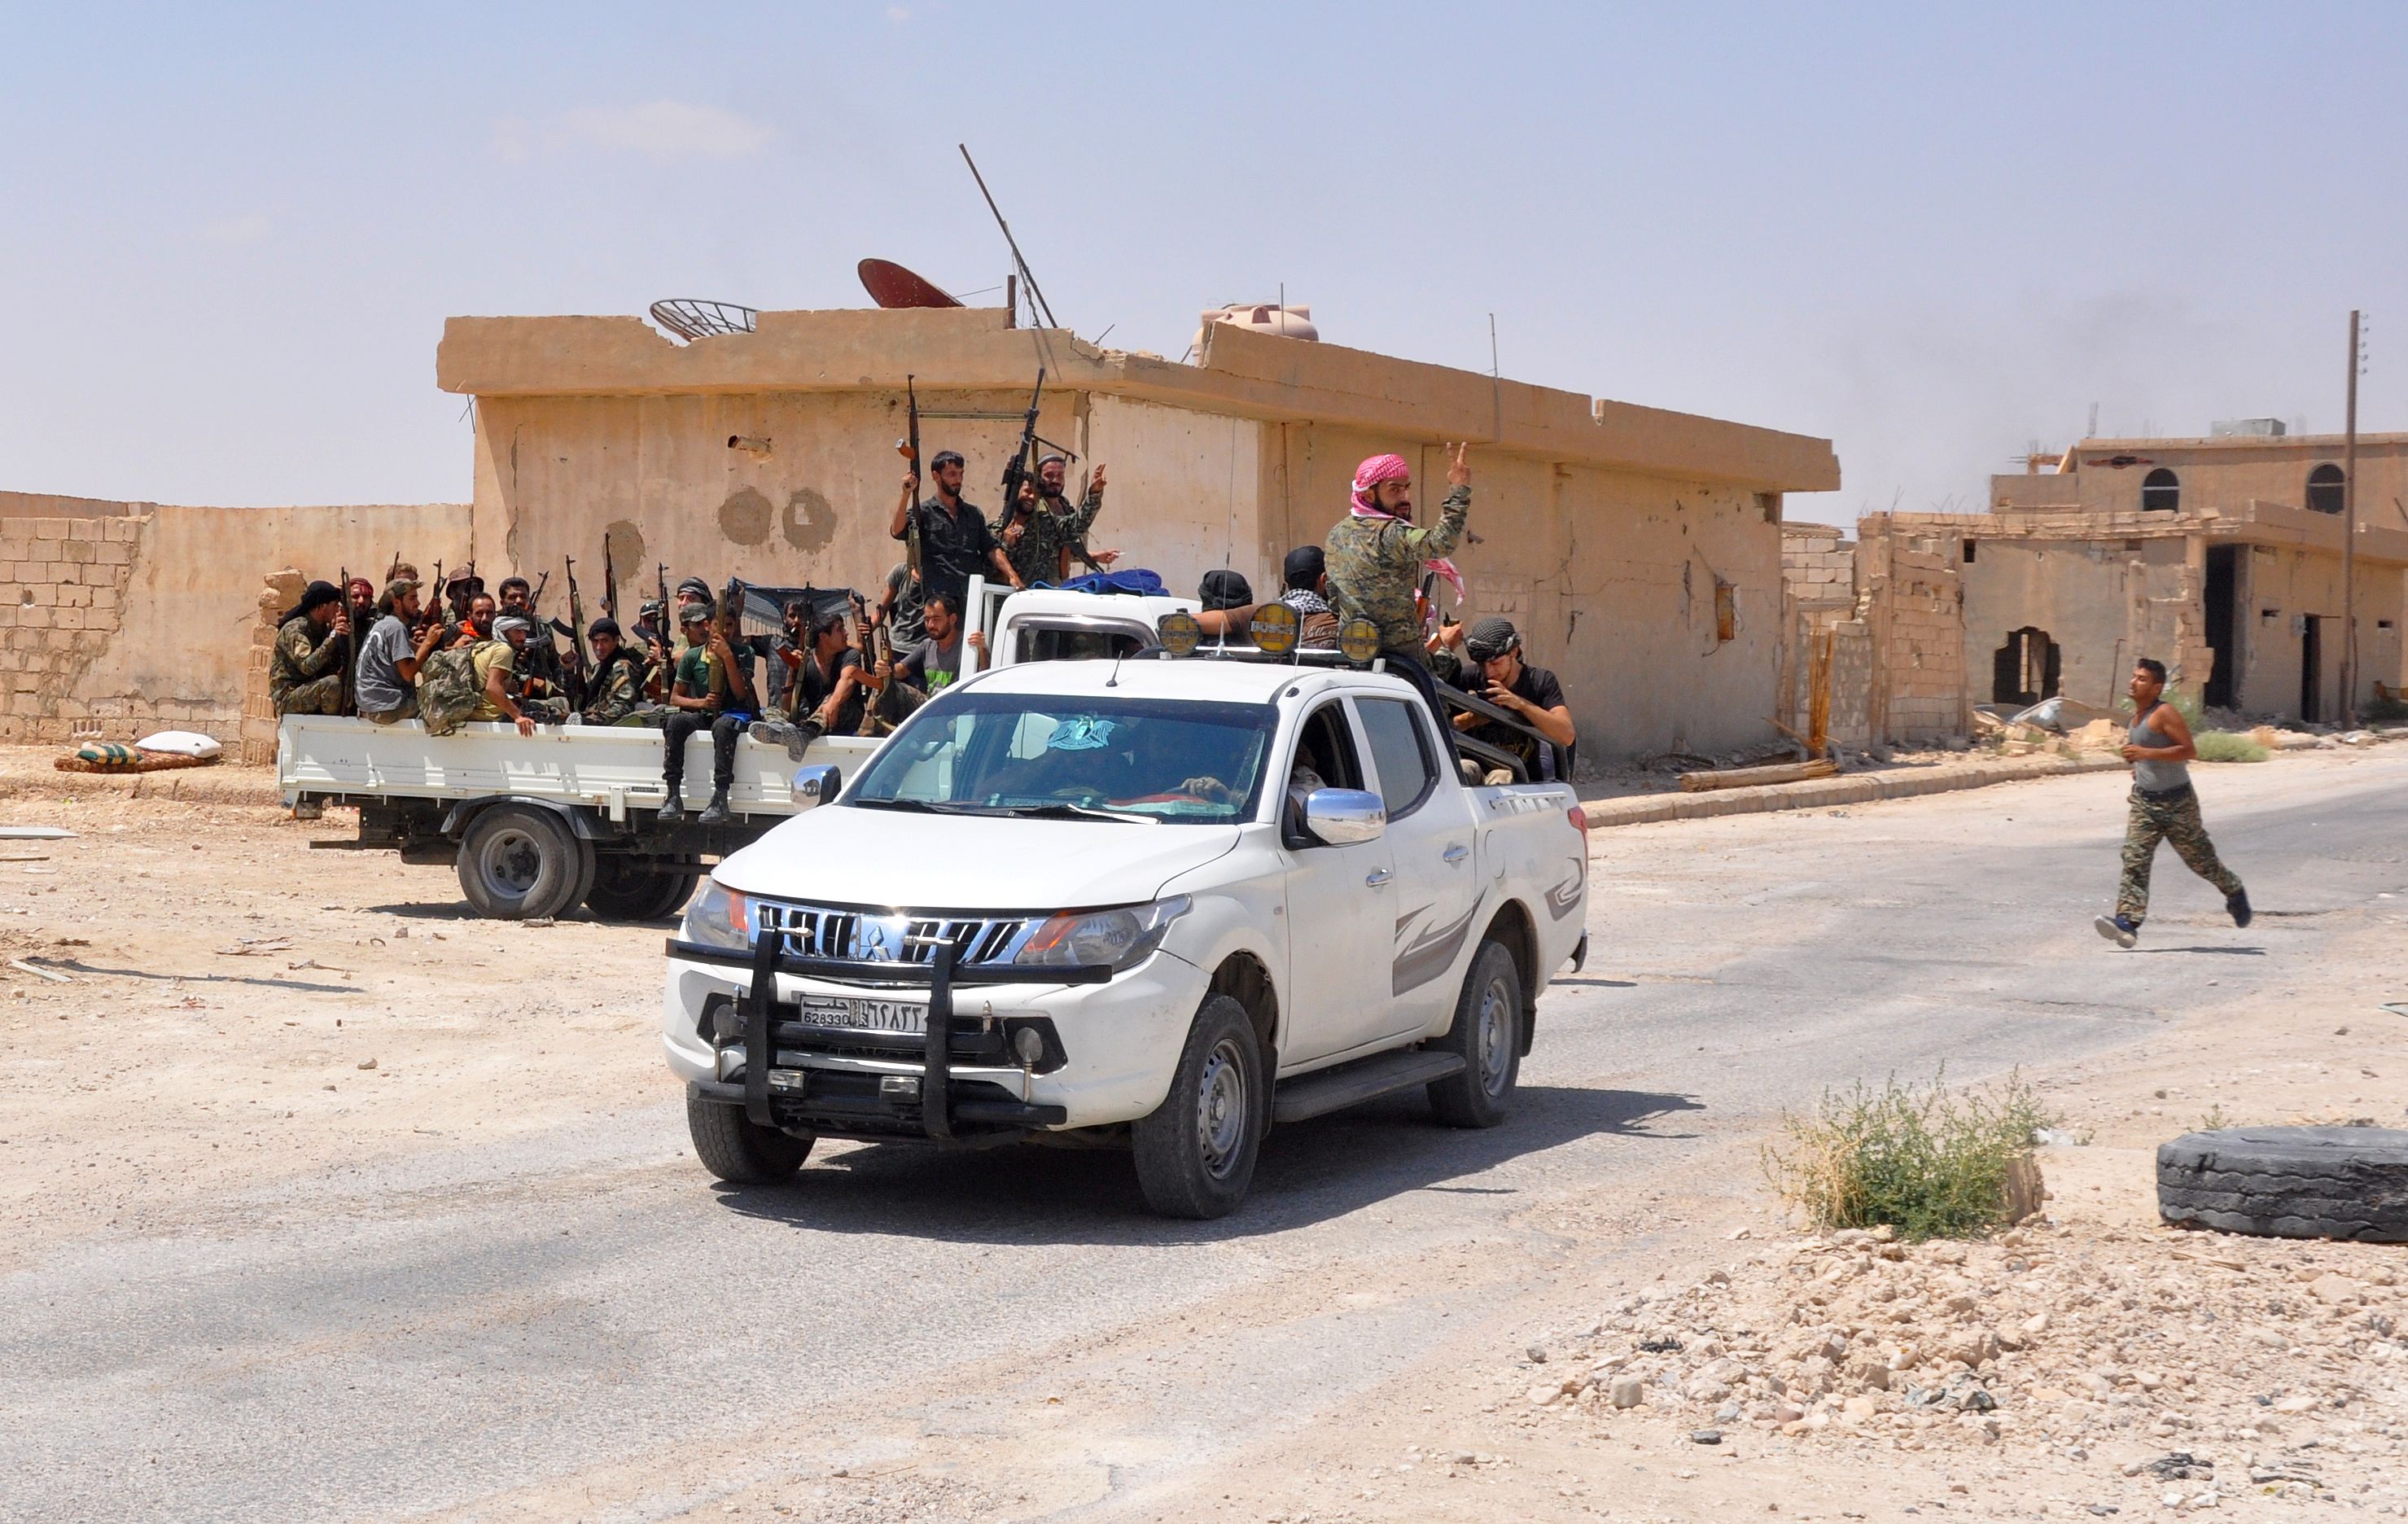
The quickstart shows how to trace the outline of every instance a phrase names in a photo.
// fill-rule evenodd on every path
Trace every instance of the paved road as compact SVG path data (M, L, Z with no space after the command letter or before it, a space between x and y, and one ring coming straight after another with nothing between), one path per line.
M661 1517L711 1502L734 1478L874 1458L956 1435L964 1454L1010 1445L1066 1387L1123 1438L1091 1493L1127 1505L1207 1457L1301 1422L1396 1378L1481 1318L1502 1327L1587 1221L1587 1255L1644 1253L1642 1197L1762 1126L1769 1112L1861 1076L1972 1077L2114 1043L2171 1018L2159 995L2178 970L2219 979L2206 999L2279 997L2288 971L2364 918L2377 893L2408 891L2408 747L2336 769L2289 764L2208 773L2209 825L2268 914L2241 933L2167 854L2144 952L2118 955L2087 927L2112 886L2120 807L2114 777L2069 778L1843 812L1631 827L1599 837L1590 969L1548 994L1515 1121L1490 1134L1445 1132L1409 1100L1283 1130L1268 1143L1249 1210L1221 1225L1172 1225L1141 1216L1124 1157L1042 1149L942 1157L899 1149L833 1150L783 1191L714 1190L685 1156L680 1112L663 1102L497 1150L446 1152L264 1190L171 1237L94 1233L0 1281L0 1517L130 1521L395 1517L489 1503L566 1512L582 1476L624 1517ZM1479 1313L1446 1290L1484 1277L1504 1288Z

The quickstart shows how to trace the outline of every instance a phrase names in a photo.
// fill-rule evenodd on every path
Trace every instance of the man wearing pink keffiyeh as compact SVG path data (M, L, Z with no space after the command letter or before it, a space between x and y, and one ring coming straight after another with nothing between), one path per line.
M1342 618L1361 616L1376 625L1388 664L1429 696L1425 633L1416 597L1425 571L1442 576L1461 593L1460 578L1447 557L1464 532L1470 497L1467 445L1451 445L1450 487L1437 525L1426 528L1413 525L1411 470L1402 457L1387 453L1364 460L1354 476L1349 514L1328 532L1325 546L1329 596Z

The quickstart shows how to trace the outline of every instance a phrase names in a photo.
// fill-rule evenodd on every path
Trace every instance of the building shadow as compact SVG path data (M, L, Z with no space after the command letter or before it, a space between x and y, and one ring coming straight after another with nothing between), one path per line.
M1520 1157L1598 1136L1677 1143L1697 1134L1665 1126L1672 1117L1705 1107L1693 1096L1557 1086L1522 1087L1512 1118L1494 1129L1458 1129L1439 1126L1419 1092L1396 1096L1332 1115L1276 1128L1264 1143L1247 1201L1232 1215L1213 1222L1173 1221L1147 1214L1126 1147L1079 1149L1025 1145L973 1151L942 1151L908 1143L871 1145L811 1163L789 1184L765 1187L719 1186L719 1201L731 1211L812 1230L986 1244L1140 1245L1232 1241L1306 1227L1415 1192L1512 1196L1517 1186L1454 1184Z

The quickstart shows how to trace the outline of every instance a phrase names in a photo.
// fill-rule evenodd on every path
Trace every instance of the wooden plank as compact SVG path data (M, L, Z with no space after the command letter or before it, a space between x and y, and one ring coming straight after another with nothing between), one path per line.
M1836 776L1839 770L1836 765L1825 759L1818 758L1804 762L1686 773L1680 775L1678 782L1681 789L1687 792L1802 782Z

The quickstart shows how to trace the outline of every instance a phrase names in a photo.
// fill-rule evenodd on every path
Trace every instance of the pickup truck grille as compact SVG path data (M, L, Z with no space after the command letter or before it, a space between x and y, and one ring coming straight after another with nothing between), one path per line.
M763 930L776 928L783 938L783 953L796 956L925 965L934 960L933 938L950 940L956 948L958 964L1004 962L1015 955L1036 923L1033 917L956 918L918 916L905 911L883 914L841 908L755 901L754 913Z

